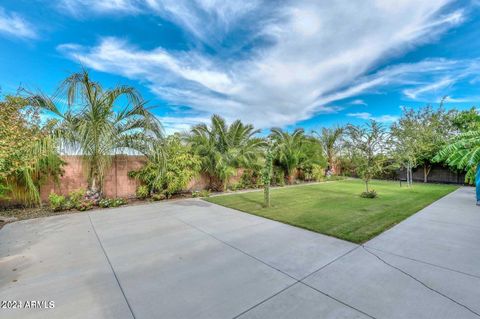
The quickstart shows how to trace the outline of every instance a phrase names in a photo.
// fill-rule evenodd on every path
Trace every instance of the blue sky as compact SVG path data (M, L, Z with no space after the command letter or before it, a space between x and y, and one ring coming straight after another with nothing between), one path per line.
M443 96L448 96L446 107L463 109L478 105L480 98L480 42L477 37L480 26L480 1L418 0L375 1L259 0L102 0L1 0L0 5L0 83L3 94L14 92L21 85L33 90L39 89L48 94L53 92L60 81L83 66L91 71L94 78L106 86L126 84L135 86L151 104L168 132L187 129L190 125L207 120L214 112L231 120L238 118L262 128L303 126L309 129L348 123L360 123L368 119L376 119L388 125L401 114L400 106L418 107L428 104L437 105Z

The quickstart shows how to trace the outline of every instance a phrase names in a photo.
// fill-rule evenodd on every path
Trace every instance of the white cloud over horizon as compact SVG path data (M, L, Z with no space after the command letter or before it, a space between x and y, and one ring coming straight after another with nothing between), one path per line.
M282 126L293 124L319 114L338 112L343 108L330 106L337 101L353 98L358 94L372 92L386 86L401 85L412 86L402 91L407 98L420 99L437 90L453 83L478 68L478 62L432 59L395 65L372 72L388 58L402 54L415 46L437 39L440 34L463 21L465 12L459 10L446 12L450 0L426 1L403 0L391 5L382 0L363 2L339 1L324 3L311 0L285 1L283 5L273 8L271 15L265 16L267 3L259 0L242 2L208 0L186 1L165 1L148 0L143 4L137 1L111 0L92 8L98 12L122 11L129 6L141 12L147 6L157 14L179 25L196 39L211 44L212 33L220 35L213 42L220 43L223 35L241 27L239 21L252 20L258 12L256 27L251 29L251 38L262 38L269 44L253 48L248 57L225 59L204 51L196 46L187 51L177 51L162 47L146 50L127 40L113 37L104 37L95 46L83 46L73 43L62 44L57 48L69 58L95 70L116 74L145 83L152 92L172 105L186 106L200 115L217 113L231 120L238 118L261 127ZM96 2L88 0L64 0L71 5L94 6ZM351 105L365 105L364 100L352 100ZM369 112L352 113L372 118ZM380 117L380 120L387 121L392 118Z
M34 28L32 24L23 17L17 13L13 12L7 12L4 8L0 7L0 34L3 34L12 37L24 39L37 39L38 35Z
M386 115L374 116L370 113L366 112L360 112L356 113L347 113L347 116L356 118L364 120L373 120L382 123L390 123L394 122L399 119L399 116L393 115Z

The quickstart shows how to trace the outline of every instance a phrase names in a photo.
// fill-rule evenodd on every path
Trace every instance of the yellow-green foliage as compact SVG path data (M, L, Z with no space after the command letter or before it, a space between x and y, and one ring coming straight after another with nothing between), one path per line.
M148 186L144 185L139 185L136 189L136 197L139 199L144 199L148 197L149 195L149 191Z
M28 204L40 202L39 187L49 175L56 177L61 173L61 167L63 163L58 155L55 142L48 133L48 126L41 126L38 109L28 107L28 101L21 97L8 96L0 104L0 188L4 194L13 200Z
M50 207L55 211L60 211L65 209L65 206L66 200L64 196L56 194L52 192L49 196Z
M179 192L185 189L188 184L199 172L201 163L200 157L192 153L189 146L183 143L178 135L172 135L167 138L161 146L161 156L156 153L148 157L148 162L141 170L129 173L129 176L137 178L147 186L150 193L164 193L168 196Z
M166 154L166 170L164 180L164 186L166 194L173 194L182 191L194 177L198 174L201 165L201 161L199 157L191 153L189 147L183 144L178 136L175 135L168 138L167 141L165 150Z

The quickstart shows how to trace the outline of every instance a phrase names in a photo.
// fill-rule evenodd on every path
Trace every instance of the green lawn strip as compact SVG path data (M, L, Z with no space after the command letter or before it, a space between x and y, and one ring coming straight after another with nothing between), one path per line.
M371 187L379 194L378 198L372 199L360 198L360 194L364 189L364 184L357 179L275 189L271 191L272 208L263 208L263 195L262 191L211 197L205 200L213 203L282 222L357 243L362 243L377 235L415 213L459 187L454 185L424 184L415 184L413 188L401 187L396 182L380 181L371 181Z

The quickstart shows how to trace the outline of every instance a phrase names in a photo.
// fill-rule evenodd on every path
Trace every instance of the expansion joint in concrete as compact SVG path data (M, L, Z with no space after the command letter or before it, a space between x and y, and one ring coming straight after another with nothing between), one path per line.
M97 232L94 225L92 220L90 214L88 214L88 219L89 217L90 224L99 244L108 263L110 267L118 286L130 311L133 318L134 319L136 319L135 315L131 306L128 300L120 282L106 251Z
M407 276L426 288L435 293L451 301L459 306L460 306L479 317L480 317L480 314L475 311L467 306L450 297L435 289L429 286L425 283L409 273L400 268L393 265L388 262L379 256L362 245L362 248L368 253L372 255L386 265L400 272L406 276Z

